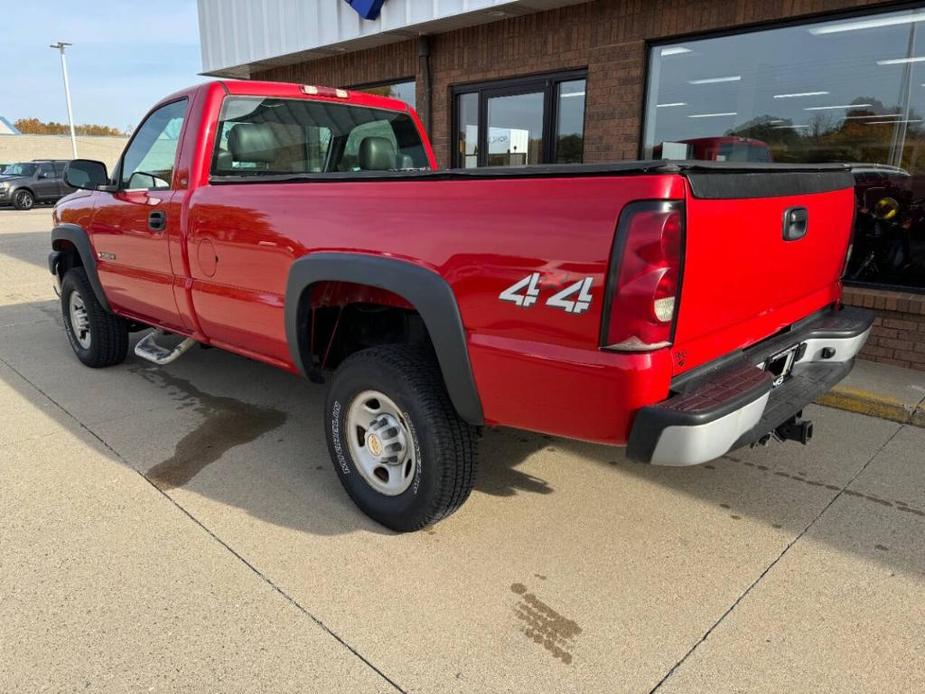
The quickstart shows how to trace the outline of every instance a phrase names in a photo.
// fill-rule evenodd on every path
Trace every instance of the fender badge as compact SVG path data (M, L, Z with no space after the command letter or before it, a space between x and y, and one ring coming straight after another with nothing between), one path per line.
M98 258L104 260L115 260L117 256L113 253L98 251L97 254Z

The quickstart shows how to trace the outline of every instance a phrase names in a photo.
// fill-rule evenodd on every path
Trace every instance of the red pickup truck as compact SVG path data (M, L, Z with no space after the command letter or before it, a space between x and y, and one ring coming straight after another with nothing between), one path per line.
M76 159L67 170L68 183L80 189L55 207L49 268L58 280L67 337L78 358L89 367L115 366L126 358L130 332L150 330L135 346L137 356L165 365L196 344L219 347L329 384L324 421L330 453L344 488L365 513L391 529L412 531L447 516L463 503L474 484L478 428L501 425L626 447L629 458L655 464L692 465L771 438L809 441L812 424L800 419L802 408L848 373L873 321L869 313L839 305L853 214L853 178L845 167L703 162L632 161L595 165L439 170L417 114L399 101L351 91L293 84L224 81L202 84L166 98L152 109L134 134L111 177L102 163Z

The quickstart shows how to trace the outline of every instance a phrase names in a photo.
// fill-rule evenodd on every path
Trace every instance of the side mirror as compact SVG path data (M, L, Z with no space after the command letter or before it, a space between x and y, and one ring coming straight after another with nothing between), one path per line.
M106 165L101 162L93 160L76 159L69 162L66 166L64 176L65 181L70 187L88 190L97 190L101 187L110 184Z

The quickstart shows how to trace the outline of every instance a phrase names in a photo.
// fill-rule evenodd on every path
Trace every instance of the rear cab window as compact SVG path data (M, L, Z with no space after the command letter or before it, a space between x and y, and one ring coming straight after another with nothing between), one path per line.
M223 102L212 165L212 174L251 176L290 174L311 174L410 170L430 168L424 144L413 120L407 113L354 105L298 99L228 96Z

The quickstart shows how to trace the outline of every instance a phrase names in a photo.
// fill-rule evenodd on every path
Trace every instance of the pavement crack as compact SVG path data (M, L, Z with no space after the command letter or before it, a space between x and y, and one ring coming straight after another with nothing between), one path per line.
M306 616L371 669L396 690L402 694L407 694L407 690L403 688L386 674L370 660L287 592L215 533L176 500L140 471L93 430L5 359L0 357L2 363L33 388L109 452L115 458L139 476L159 494L206 533L278 594Z
M900 425L843 486L838 491L810 521L783 549L758 576L733 602L690 648L648 692L652 694L658 691L691 655L707 640L710 635L726 618L750 593L792 548L817 522L860 476L897 435L902 430L904 425Z

